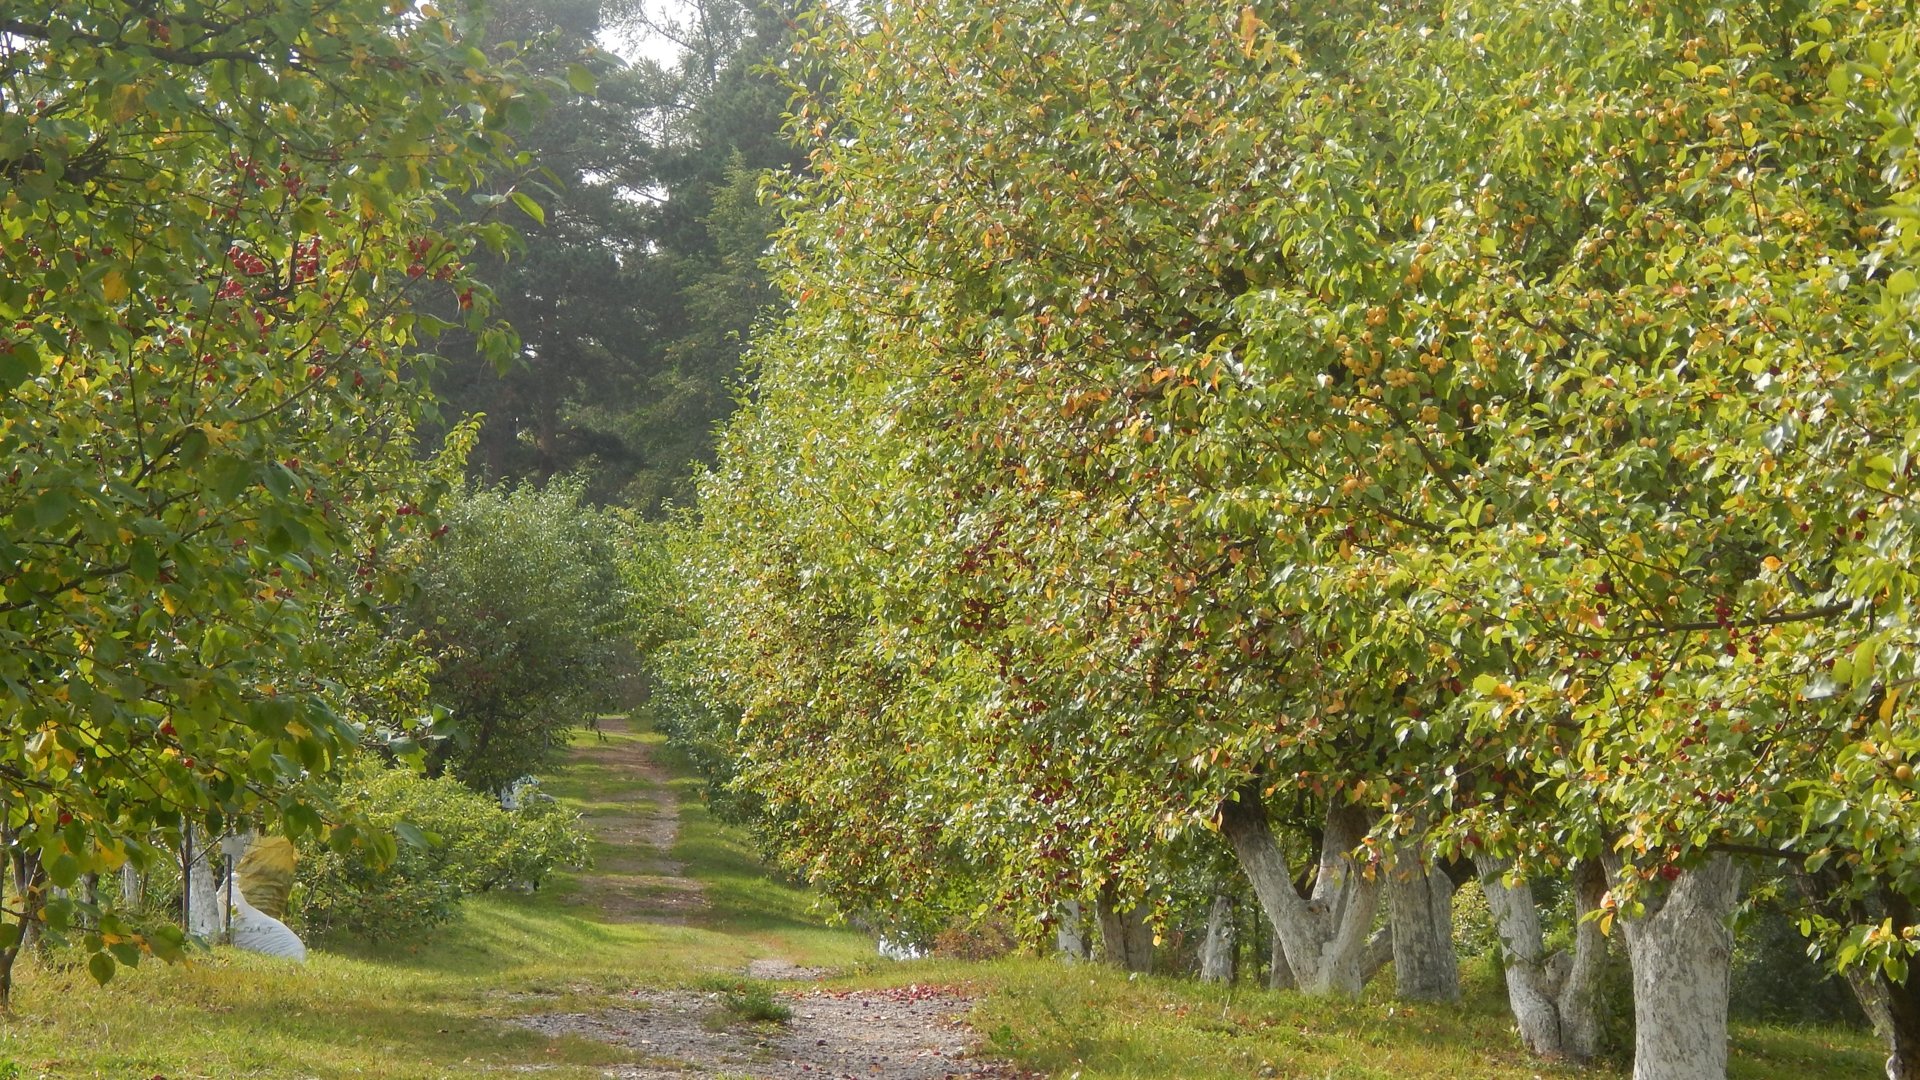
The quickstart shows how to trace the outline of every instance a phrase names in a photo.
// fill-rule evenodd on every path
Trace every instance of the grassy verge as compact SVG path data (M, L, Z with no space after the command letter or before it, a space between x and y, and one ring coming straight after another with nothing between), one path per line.
M708 904L684 925L607 921L583 899L582 881L563 877L538 894L481 896L468 903L460 919L426 941L392 949L326 942L301 969L223 949L183 966L148 965L97 988L83 972L24 967L13 1015L0 1018L0 1076L14 1062L22 1077L187 1078L296 1077L440 1078L540 1071L555 1080L595 1077L631 1053L582 1039L539 1035L504 1022L530 1012L602 1009L640 986L713 987L759 956L840 969L842 987L945 983L967 988L982 1000L973 1021L991 1051L1061 1078L1432 1077L1515 1078L1610 1075L1614 1069L1578 1073L1530 1061L1518 1050L1494 975L1474 964L1466 1003L1456 1007L1400 1006L1378 991L1361 1002L1336 1003L1243 988L1227 989L1030 958L981 963L879 961L864 936L820 924L803 892L769 878L743 835L714 821L699 805L697 780L670 780L683 805L674 856L701 885ZM1836 1080L1877 1074L1879 1056L1869 1035L1849 1031L1738 1026L1735 1035L1735 1080ZM582 762L548 783L549 792L596 815L647 804L645 786L592 760L593 742L582 740ZM612 735L657 746L656 735Z

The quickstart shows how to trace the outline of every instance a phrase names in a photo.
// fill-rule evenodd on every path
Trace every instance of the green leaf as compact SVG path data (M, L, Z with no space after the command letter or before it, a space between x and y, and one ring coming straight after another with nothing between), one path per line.
M55 885L62 888L69 888L77 881L80 871L79 863L72 854L61 852L47 866L48 879Z
M510 196L514 204L537 223L542 225L546 224L544 211L534 199L523 191L513 191Z
M597 81L592 71L583 65L573 64L567 67L567 79L569 84L574 91L582 95L592 95L596 89Z
M89 973L97 983L103 985L109 982L114 976L117 966L112 956L104 952L95 952L89 957L88 964Z
M403 841L413 848L424 850L431 848L431 844L426 834L415 825L406 821L402 820L394 822L394 832Z
M154 581L158 575L159 563L157 551L154 544L149 539L141 538L133 543L129 556L129 565L134 578L142 583Z
M37 347L31 341L16 341L10 347L0 348L0 394L9 391L39 373L42 365Z

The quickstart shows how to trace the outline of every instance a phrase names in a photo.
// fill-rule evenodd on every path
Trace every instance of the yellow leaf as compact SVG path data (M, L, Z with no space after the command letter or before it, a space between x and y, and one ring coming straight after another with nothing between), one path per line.
M1253 56L1255 39L1261 25L1261 21L1250 4L1241 8L1239 24L1239 36L1243 55L1249 58Z
M1779 570L1782 565L1781 560L1777 557L1769 556L1763 559L1762 565L1764 569L1769 572L1773 572Z
M116 121L123 122L130 120L141 114L144 109L144 92L136 82L120 85L109 97L109 107L112 118Z
M123 272L118 269L108 270L101 283L102 294L109 303L117 303L126 299L130 291L129 284Z

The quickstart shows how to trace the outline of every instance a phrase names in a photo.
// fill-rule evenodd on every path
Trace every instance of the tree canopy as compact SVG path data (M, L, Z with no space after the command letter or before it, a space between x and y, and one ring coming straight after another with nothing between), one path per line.
M13 3L0 17L0 454L0 842L19 882L0 932L0 990L27 921L61 930L82 915L96 976L178 943L88 911L71 895L49 894L87 874L154 859L156 841L258 814L310 834L322 825L301 787L357 738L337 712L316 617L391 599L384 554L397 539L424 525L444 484L413 458L410 435L426 404L420 344L456 320L492 355L512 354L512 332L489 322L487 294L466 269L476 243L506 244L506 228L454 206L454 197L515 157L503 130L528 110L529 92L478 53L463 11L352 0L309 8L242 0L177 7L101 1ZM446 321L416 310L426 298L443 300ZM350 822L331 831L336 843L356 841Z
M1303 985L1355 992L1370 891L1401 847L1551 868L1584 859L1611 868L1593 923L1646 935L1660 912L1730 903L1731 857L1785 864L1813 890L1805 926L1831 960L1902 994L1914 948L1911 731L1903 694L1914 678L1909 460L1920 421L1912 406L1912 24L1897 15L1842 4L1579 6L1545 3L1277 6L974 7L931 0L823 17L809 52L837 93L804 98L795 125L814 147L809 175L779 190L786 219L777 278L792 308L754 353L761 379L705 486L692 575L705 605L706 684L739 707L742 778L768 795L788 856L857 904L911 904L955 849L1021 918L1107 885L1150 897L1168 844L1224 829L1250 875L1301 865L1296 835L1326 843L1318 873L1348 890L1319 916L1281 873L1265 900ZM1662 1073L1642 1020L1646 1076Z

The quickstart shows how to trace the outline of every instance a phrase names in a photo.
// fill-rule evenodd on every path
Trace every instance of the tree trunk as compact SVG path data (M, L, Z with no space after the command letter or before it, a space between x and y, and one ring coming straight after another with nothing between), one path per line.
M1262 793L1257 780L1221 806L1222 828L1272 925L1289 969L1299 988L1308 994L1358 996L1364 984L1363 958L1379 894L1378 885L1361 873L1349 854L1368 832L1367 816L1358 808L1336 804L1329 806L1318 868L1310 896L1303 896L1292 882L1284 853L1271 830Z
M210 860L218 854L218 847L197 827L191 827L182 839L183 888L185 893L183 900L185 927L188 933L211 941L221 933L223 926L221 906Z
M142 893L140 874L131 862L122 864L120 875L121 879L120 886L121 903L124 909L131 909L139 904Z
M1911 974L1904 984L1889 984L1878 971L1873 975L1880 980L1885 991L1887 1026L1881 1033L1891 1051L1884 1065L1888 1080L1920 1080L1920 997Z
M12 899L16 921L10 924L4 921L4 903L0 903L0 926L11 926L19 928L10 944L0 950L0 1012L4 1012L10 1004L15 965L20 955L34 944L39 924L39 911L44 894L35 883L39 879L38 858L20 850L11 850L12 834L0 820L0 874L11 880L0 880L0 900Z
M1635 1021L1634 1080L1716 1080L1725 1076L1728 1057L1727 1023L1733 938L1728 922L1738 897L1739 871L1727 855L1717 855L1696 869L1681 871L1664 897L1649 899L1643 916L1620 920L1633 970Z
M1396 846L1388 876L1389 920L1397 997L1402 1000L1458 1001L1460 993L1457 958L1453 945L1453 881L1427 858L1424 841L1416 837Z
M1138 906L1122 910L1118 906L1117 890L1109 883L1102 888L1096 902L1096 915L1101 933L1102 959L1109 964L1130 972L1150 973L1153 965L1153 933L1146 920L1146 909Z
M1880 968L1855 965L1841 971L1875 1032L1890 1050L1883 1067L1888 1080L1920 1080L1920 989L1911 975L1904 983L1891 983ZM1832 860L1819 870L1807 871L1803 865L1795 869L1794 878L1801 894L1816 911L1843 924L1878 921L1859 896L1848 887L1851 874L1843 860ZM1892 890L1881 887L1881 910L1899 929L1914 925L1919 918L1909 902Z
M1222 893L1215 895L1212 901L1206 931L1200 954L1200 981L1214 983L1231 983L1235 975L1234 965L1236 944L1235 923L1235 905L1231 896Z
M1503 950L1503 964L1511 1008L1524 1045L1534 1054L1588 1062L1598 1053L1604 1020L1599 985L1607 941L1587 915L1596 909L1606 889L1604 870L1592 860L1579 860L1572 869L1577 921L1573 954L1546 952L1538 911L1530 886L1523 878L1510 885L1505 882L1508 863L1483 857L1477 861L1481 882Z
M1298 989L1298 982L1286 957L1283 942L1276 931L1270 937L1270 965L1268 975L1268 989L1288 991Z
M1058 953L1069 960L1078 961L1088 959L1089 952L1081 904L1077 901L1067 901L1056 929L1056 942Z

